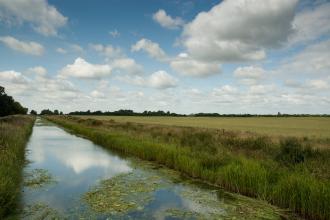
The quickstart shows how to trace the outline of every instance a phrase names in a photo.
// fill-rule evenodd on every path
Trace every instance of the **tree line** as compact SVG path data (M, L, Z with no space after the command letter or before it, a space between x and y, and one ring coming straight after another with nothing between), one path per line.
M209 113L205 113L185 114L181 114L175 113L168 111L161 111L163 110L156 111L152 111L134 112L133 110L121 109L122 110L112 111L107 111L103 112L99 110L97 111L89 111L91 110L83 111L74 111L69 113L69 115L84 115L117 116L165 116L184 117L188 116L193 117L307 117L311 116L315 117L330 117L330 115L326 114L283 114L279 112L276 114L229 114Z
M13 97L6 94L5 89L4 87L0 86L0 117L16 114L27 114L28 110L28 108L23 107L20 103L14 100Z

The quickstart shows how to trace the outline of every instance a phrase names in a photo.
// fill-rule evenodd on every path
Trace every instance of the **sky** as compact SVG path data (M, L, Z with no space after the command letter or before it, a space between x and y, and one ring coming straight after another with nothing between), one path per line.
M6 88L6 92L31 110L58 109L66 113L78 110L84 111L89 110L115 111L121 109L131 109L138 112L160 110L186 114L202 112L215 112L223 114L277 114L277 112L293 114L330 114L330 0L322 0L149 0L130 1L120 0L73 0L69 1L57 0L0 0L0 85Z

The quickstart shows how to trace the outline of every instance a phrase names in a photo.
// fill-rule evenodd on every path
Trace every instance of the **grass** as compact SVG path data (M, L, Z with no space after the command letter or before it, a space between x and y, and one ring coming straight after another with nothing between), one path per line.
M31 134L34 118L29 116L9 116L0 118L0 218L2 219L12 214L15 214L19 199L23 173L22 172L23 167L25 162L25 146L29 136Z
M103 120L113 120L117 122L121 122L144 123L158 125L182 126L206 128L224 129L229 130L254 132L266 135L307 137L322 138L330 138L330 117L217 117L157 117L159 116L152 117L130 116L77 116L75 117L89 118Z
M313 143L309 138L284 137L275 142L272 137L253 133L243 133L221 129L211 129L191 127L181 127L133 123L129 122L123 123L107 120L85 119L76 117L54 116L48 119L90 139L98 144L123 153L133 155L146 160L157 162L191 177L200 179L233 192L265 200L282 208L290 209L303 217L311 219L330 219L330 166L330 150L325 148L321 149L313 148Z

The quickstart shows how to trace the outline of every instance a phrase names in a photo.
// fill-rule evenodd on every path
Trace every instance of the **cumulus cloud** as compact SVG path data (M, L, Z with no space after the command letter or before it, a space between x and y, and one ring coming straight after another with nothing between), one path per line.
M149 56L158 60L163 61L167 59L167 56L165 52L160 48L159 44L152 41L148 39L143 38L140 40L135 44L131 47L131 51L134 52L141 51L141 50L146 52Z
M320 37L330 33L330 3L320 4L314 7L307 7L296 15L293 22L293 27L295 32L290 38L290 44L309 41L314 40Z
M8 70L10 71L4 71L0 72L0 76L1 82L4 82L16 84L26 84L28 83L28 79L19 72L17 72L13 70ZM3 84L2 86L4 86Z
M152 17L154 21L155 21L161 25L163 27L170 29L176 29L184 25L184 23L183 19L179 17L173 18L167 14L165 10L161 9L160 9L155 13L154 13Z
M239 67L234 70L234 76L239 79L242 84L251 85L256 84L262 79L265 77L266 72L263 68L256 66L246 66L244 67Z
M120 57L124 56L123 52L119 47L115 47L111 45L93 44L91 44L89 45L91 49L96 51L105 56L108 58L111 58Z
M97 90L94 90L90 93L91 97L96 98L104 98L105 96L105 94Z
M120 32L119 31L115 29L116 30L110 31L109 30L109 34L114 38L116 38L120 36Z
M71 64L70 64L64 67L60 72L59 76L63 78L68 77L72 77L90 79L97 79L111 74L112 70L111 66L106 64L102 65L98 64L92 64L86 61L83 58L79 57L73 62L75 63Z
M176 87L177 83L177 80L165 71L164 71L161 70L154 73L150 76L148 80L148 84L152 87L159 89L164 89L174 87Z
M114 69L122 70L128 73L133 74L139 74L143 72L143 68L141 65L137 64L135 60L130 58L116 58L118 59L114 59L110 64Z
M157 89L166 89L176 87L177 85L178 80L166 72L167 71L160 70L151 74L151 75L147 77L137 76L131 77L125 76L121 76L117 78L121 81L131 84L143 87L149 87Z
M47 71L44 67L40 66L34 66L36 67L29 68L27 72L30 73L35 74L39 76L45 76L47 73Z
M9 24L16 23L21 24L25 22L29 23L35 31L43 35L48 36L53 36L57 35L58 29L66 25L68 18L64 16L53 6L48 4L47 0L23 0L25 1L17 0L0 0L0 21L2 20Z
M232 1L226 0L213 7L210 11L199 13L194 20L185 26L182 36L182 43L186 48L190 55L198 59L210 61L227 62L253 60L260 60L266 57L265 48L271 48L278 47L287 41L289 35L293 32L292 23L294 16L295 10L298 0L286 1L288 0L270 0L266 1L250 0L242 0Z
M285 61L280 68L279 68L281 72L286 73L292 73L290 74L296 73L303 74L301 73L312 74L319 74L328 75L330 67L330 55L329 51L330 45L330 40L324 40L326 41L319 42L308 46L303 50Z
M83 53L84 51L84 50L80 45L76 44L72 44L71 43L70 48L73 52L79 53Z
M213 75L219 73L221 73L221 68L219 64L215 62L208 62L196 60L191 58L188 54L184 53L181 53L175 58L170 61L170 65L172 69L179 73L183 75L190 76L204 77L206 76Z
M62 48L57 48L56 51L57 52L61 54L66 54L67 52L68 51Z
M0 42L4 43L6 46L14 50L27 54L38 56L42 55L44 52L44 47L40 44L36 42L31 41L29 42L21 41L13 37L9 36L4 36L0 37Z

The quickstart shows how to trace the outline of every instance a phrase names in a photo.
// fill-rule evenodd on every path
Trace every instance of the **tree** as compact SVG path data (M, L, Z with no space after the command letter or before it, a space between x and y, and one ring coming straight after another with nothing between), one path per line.
M57 115L59 115L59 111L58 110L54 110L54 114Z
M31 110L30 113L32 115L37 115L37 112L35 110Z
M43 115L53 115L54 114L51 110L47 109L43 109L45 110L42 110L40 114Z
M5 93L5 88L1 86L0 87L0 107L1 105L0 112L0 117L3 116L15 114L27 114L28 110L28 109L23 107L20 103L14 100L13 97L9 96Z

